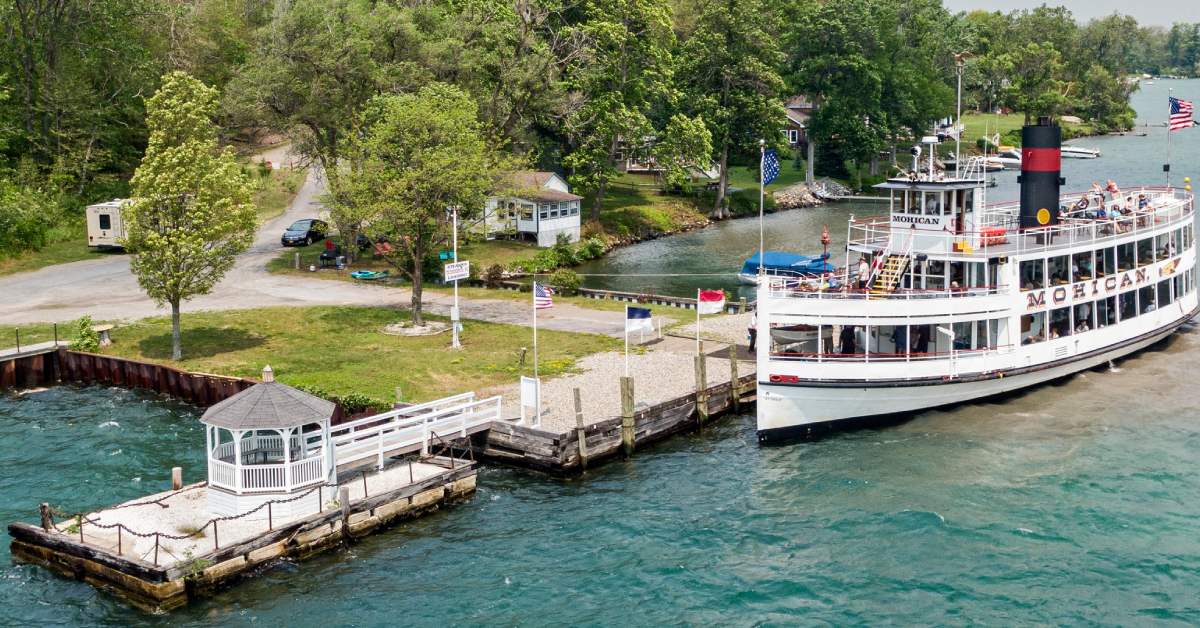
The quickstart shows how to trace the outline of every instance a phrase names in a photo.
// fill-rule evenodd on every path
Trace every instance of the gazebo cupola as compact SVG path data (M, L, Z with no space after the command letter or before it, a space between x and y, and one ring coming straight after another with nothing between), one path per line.
M306 491L333 478L335 466L333 451L329 443L330 423L336 408L333 403L275 381L271 367L266 366L261 382L210 407L199 420L205 425L208 474L208 506L212 513L224 516L248 513L269 500L283 500ZM296 517L320 511L320 496L271 505L274 517ZM264 509L254 515L265 519L267 514Z

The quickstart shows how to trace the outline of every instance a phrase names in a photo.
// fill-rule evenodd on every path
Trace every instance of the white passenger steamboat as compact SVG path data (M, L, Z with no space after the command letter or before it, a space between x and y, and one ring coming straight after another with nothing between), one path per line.
M1166 337L1198 313L1195 280L1194 201L1190 190L1161 187L1118 188L1060 195L1060 128L1047 119L1023 129L1021 201L987 206L981 163L971 162L960 174L936 172L931 153L927 170L914 153L913 171L876 186L890 192L889 216L850 220L846 263L836 284L767 277L758 290L758 433L760 441L813 436L828 429L996 395L1070 375L1137 351Z

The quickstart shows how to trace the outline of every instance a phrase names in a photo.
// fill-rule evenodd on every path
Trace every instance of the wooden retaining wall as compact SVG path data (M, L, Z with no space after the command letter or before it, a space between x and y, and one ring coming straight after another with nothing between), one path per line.
M477 453L485 459L552 472L576 472L585 468L579 445L581 431L584 439L583 453L587 456L586 466L621 454L623 417L612 417L562 434L506 422L496 422L488 432L477 437L474 442ZM635 447L655 442L677 433L701 427L700 415L697 411L697 396L692 394L637 411L633 417ZM709 388L706 392L708 417L711 419L734 408L731 385L727 382ZM742 408L752 403L756 389L756 374L740 376L736 393Z
M413 518L470 496L476 489L476 470L473 463L459 460L455 469L391 492L352 502L347 514L339 508L325 511L280 526L255 538L196 557L197 562L160 565L118 554L111 548L82 543L71 536L23 523L13 523L8 526L14 559L44 566L64 576L74 578L111 592L150 612L160 612L180 607L196 596L206 595L242 576L257 574L257 568L284 558L303 559L404 520Z

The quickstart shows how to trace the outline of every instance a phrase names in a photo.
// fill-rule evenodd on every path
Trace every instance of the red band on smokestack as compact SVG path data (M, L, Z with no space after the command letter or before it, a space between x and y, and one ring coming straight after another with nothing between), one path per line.
M1061 166L1061 152L1059 148L1022 148L1022 165L1021 170L1024 172L1046 172L1059 173Z

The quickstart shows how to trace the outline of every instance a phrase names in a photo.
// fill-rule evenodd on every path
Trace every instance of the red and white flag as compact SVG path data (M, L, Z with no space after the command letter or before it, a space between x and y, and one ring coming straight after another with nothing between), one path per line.
M697 308L699 314L717 314L724 311L725 303L725 294L723 290L700 290L698 293L698 299Z

